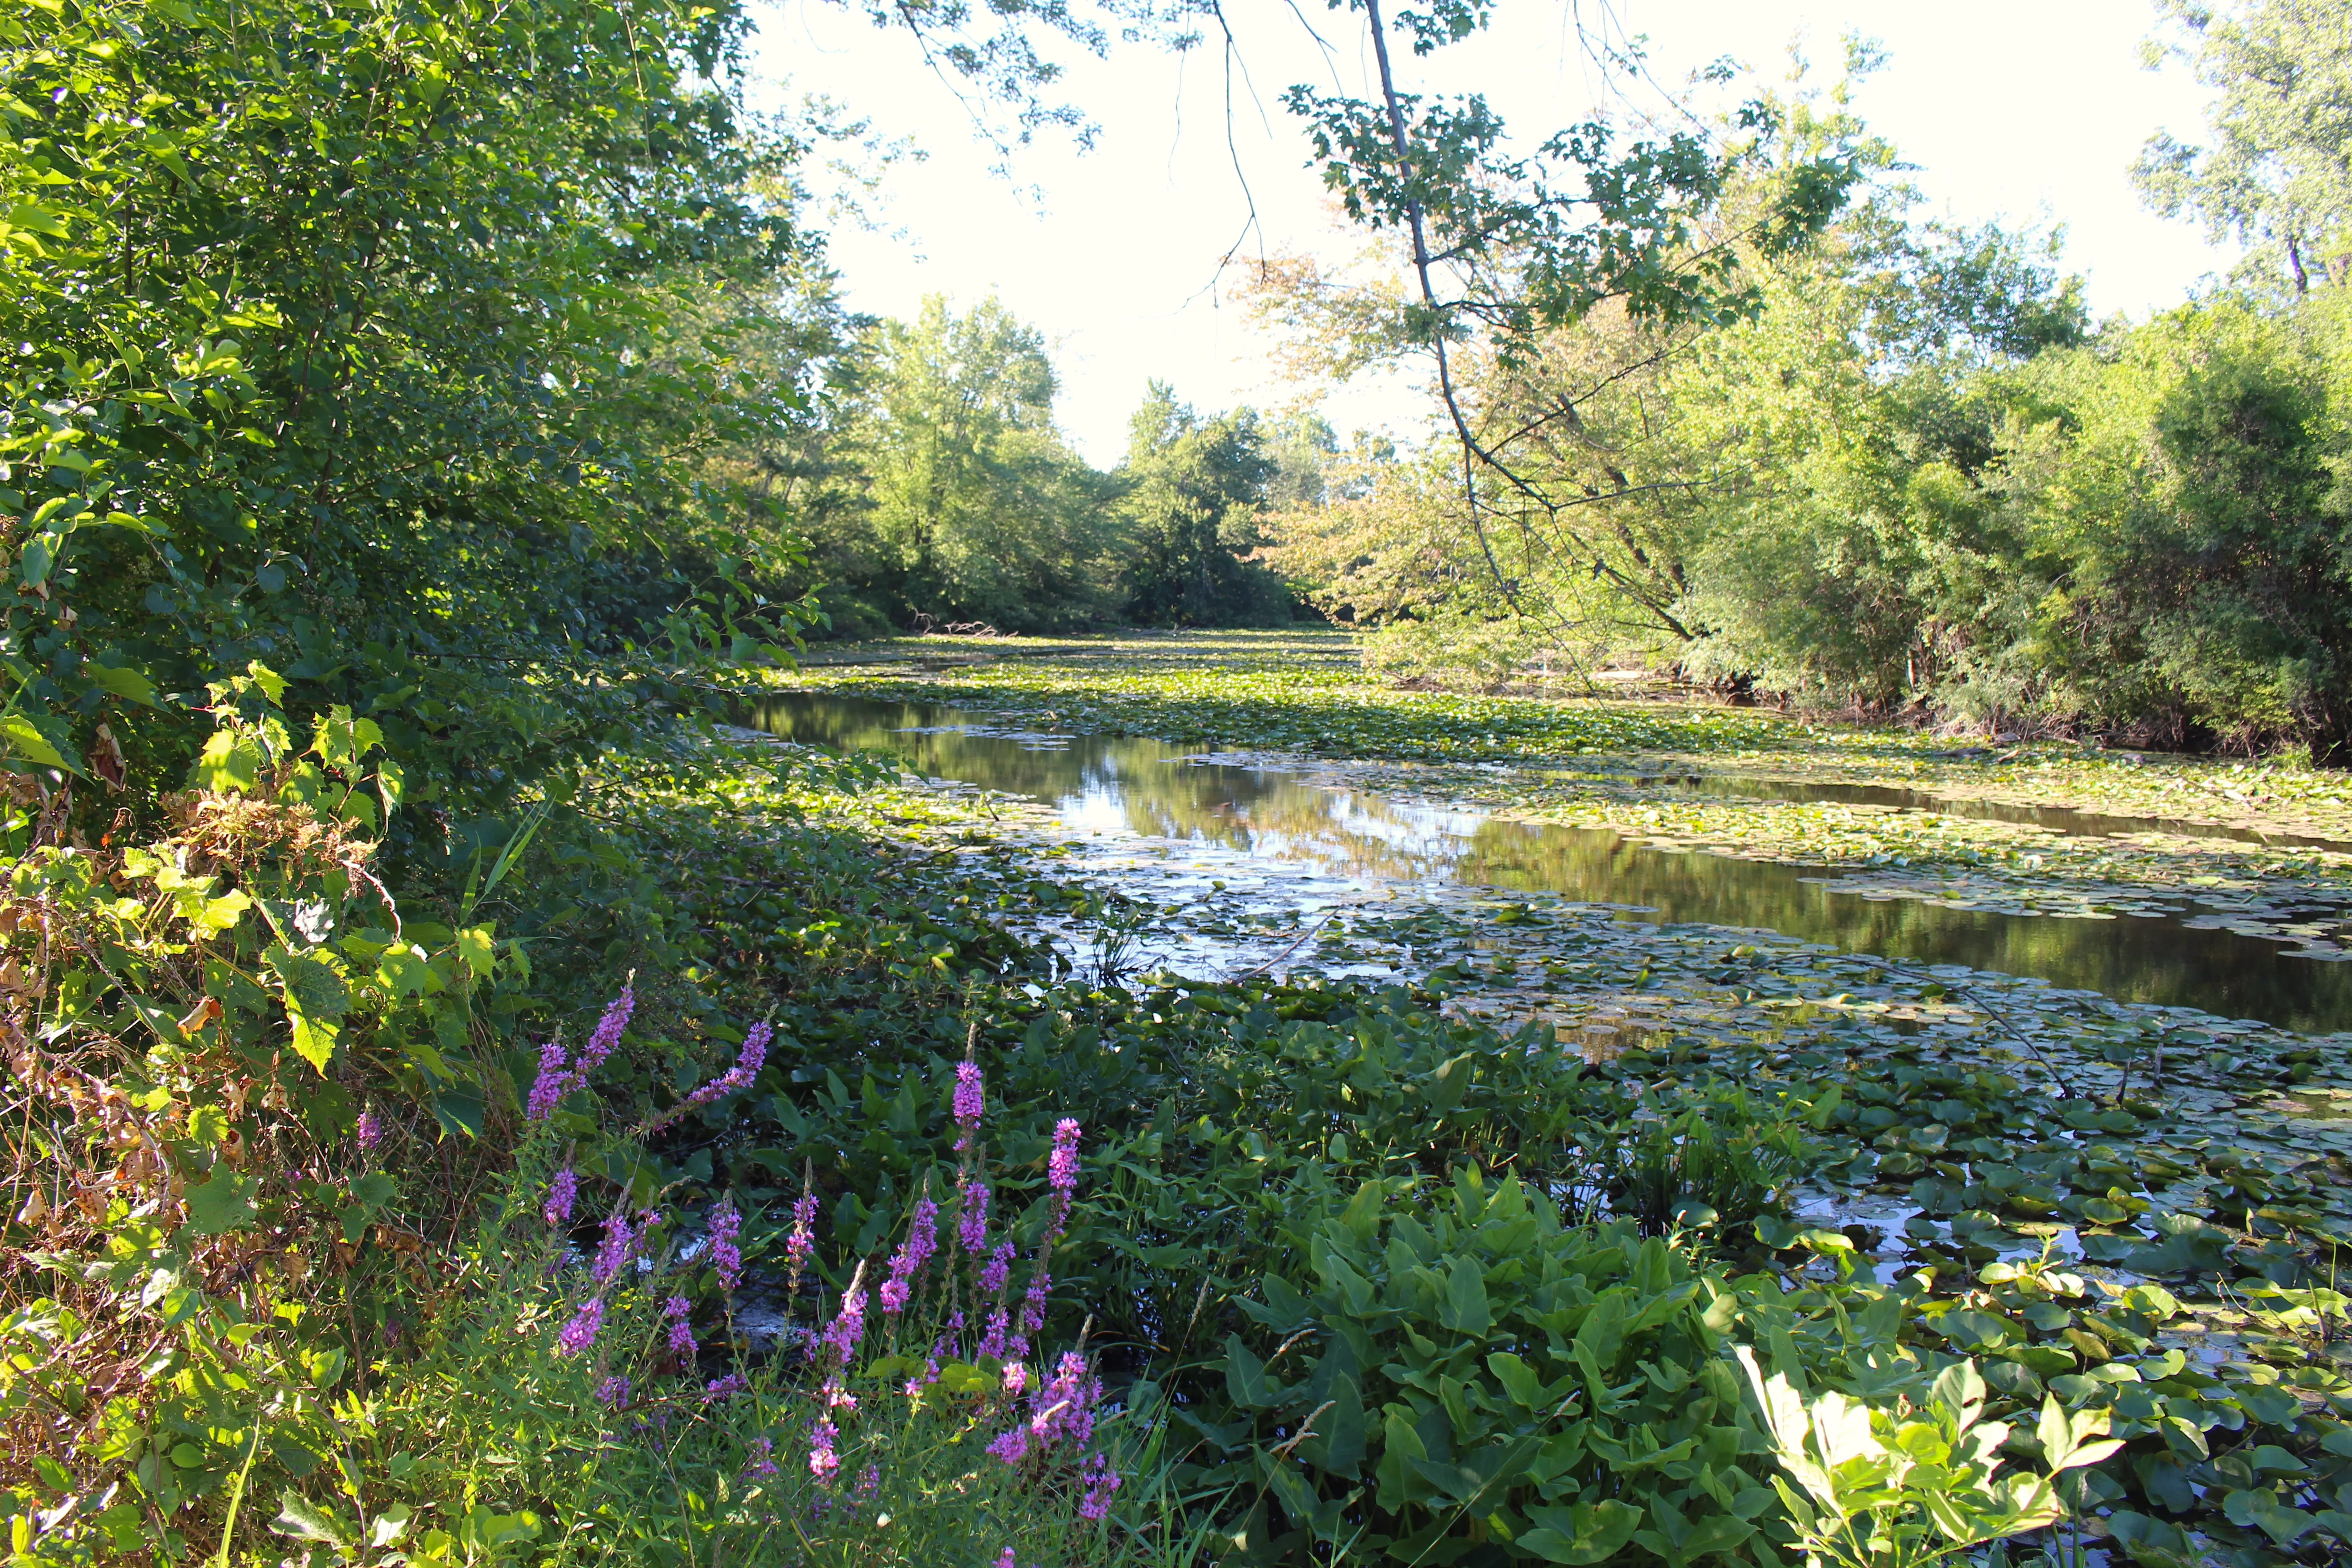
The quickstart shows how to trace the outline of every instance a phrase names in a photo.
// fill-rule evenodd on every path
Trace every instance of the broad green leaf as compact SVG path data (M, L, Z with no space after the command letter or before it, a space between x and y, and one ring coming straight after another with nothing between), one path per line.
M1272 1403L1264 1364L1248 1348L1236 1333L1227 1337L1223 1373L1226 1388L1235 1405L1244 1409L1263 1408Z
M1456 1257L1449 1272L1446 1290L1438 1313L1441 1325L1467 1334L1484 1336L1492 1327L1493 1321L1482 1268L1472 1257Z
M1613 1500L1565 1507L1536 1505L1527 1510L1538 1527L1518 1536L1515 1543L1550 1563L1573 1565L1603 1563L1617 1555L1631 1541L1643 1516L1641 1508Z
M75 771L58 748L30 720L20 714L10 713L0 717L0 742L5 742L10 752L40 765Z
M250 1221L257 1212L250 1198L257 1184L223 1164L216 1165L206 1181L185 1190L189 1231L199 1236L218 1236L239 1227Z
M83 666L83 673L102 689L119 698L151 707L158 706L156 689L143 673L126 666L115 666L88 659Z

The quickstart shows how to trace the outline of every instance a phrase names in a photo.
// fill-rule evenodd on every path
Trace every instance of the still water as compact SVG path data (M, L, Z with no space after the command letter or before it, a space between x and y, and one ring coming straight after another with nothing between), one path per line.
M2032 977L2129 1002L2186 1007L2315 1033L2352 1027L2352 965L2285 956L2280 943L2223 931L2189 929L2172 918L2065 919L1946 909L1910 900L1865 900L1803 868L1648 847L1607 830L1518 823L1310 784L1282 770L1195 763L1188 749L1153 740L1014 731L992 716L941 707L808 694L773 698L749 716L759 728L798 742L893 754L915 772L1052 805L1068 832L1195 843L1349 881L1453 881L1641 909L1640 919L1770 930L1852 952Z

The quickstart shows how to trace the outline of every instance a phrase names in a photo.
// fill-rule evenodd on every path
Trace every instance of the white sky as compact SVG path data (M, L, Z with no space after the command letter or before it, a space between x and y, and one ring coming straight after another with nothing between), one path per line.
M854 308L905 317L931 291L967 306L992 294L1052 342L1062 383L1056 416L1089 460L1108 467L1124 453L1127 418L1155 375L1205 411L1242 403L1278 407L1301 395L1267 363L1265 342L1216 279L1219 258L1244 236L1253 195L1259 225L1244 247L1346 258L1363 242L1332 226L1300 127L1278 100L1294 81L1364 94L1370 66L1359 19L1307 0L1227 0L1248 80L1234 79L1229 142L1226 75L1213 46L1178 58L1140 46L1115 46L1108 63L1077 58L1063 86L1103 130L1088 153L1051 130L1014 153L1008 181L954 93L925 68L911 41L827 0L772 0L762 9L757 68L771 91L821 92L926 154L884 176L879 232L837 228L830 250ZM2179 66L2150 74L2137 61L2153 14L2147 0L1978 0L1972 5L1802 0L1615 0L1624 31L1648 35L1652 74L1667 84L1726 54L1777 85L1799 39L1822 86L1833 79L1849 30L1880 40L1891 59L1856 95L1855 110L1903 152L1935 211L1958 219L2063 222L2069 266L2086 275L2095 312L2141 312L2176 303L2200 278L2227 267L2191 225L2158 219L2139 207L2126 172L2143 140L2161 125L2197 141L2204 96ZM1578 46L1568 0L1498 0L1493 31L1421 61L1399 51L1400 86L1482 91L1527 144L1589 113L1598 78ZM1424 408L1406 385L1345 388L1325 405L1335 425L1418 431ZM1327 58L1307 36L1301 14L1338 47Z

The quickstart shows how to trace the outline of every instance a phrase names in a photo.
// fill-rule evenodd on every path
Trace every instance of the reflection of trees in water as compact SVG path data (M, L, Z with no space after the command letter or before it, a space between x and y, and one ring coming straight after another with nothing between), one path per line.
M2012 916L1934 907L1914 900L1871 900L1802 879L1818 872L1787 866L1639 847L1607 831L1491 823L1479 829L1456 870L1462 879L1583 900L1654 906L1662 921L1763 928L1851 952L1878 953L1916 963L1953 963L1985 971L2042 977L2063 988L2095 991L2118 999L2199 1008L2225 1016L2262 1016L2302 1029L2352 1026L2352 967L2285 956L2280 944L2159 921L2126 917L2105 921Z
M760 726L799 742L896 754L919 772L1052 803L1087 798L1114 805L1132 833L1310 860L1334 875L1412 880L1444 878L1587 901L1653 906L1664 921L1763 928L1853 952L2043 978L2061 987L2312 1028L2352 1026L2352 966L2284 957L2278 943L2152 920L2080 921L1937 909L1909 899L1877 901L1827 891L1800 868L1640 847L1610 831L1486 821L1462 837L1441 833L1433 814L1304 784L1281 773L1177 763L1186 749L1143 738L1072 737L1065 747L1031 750L1012 737L939 731L969 716L927 705L822 697L779 700L760 709Z

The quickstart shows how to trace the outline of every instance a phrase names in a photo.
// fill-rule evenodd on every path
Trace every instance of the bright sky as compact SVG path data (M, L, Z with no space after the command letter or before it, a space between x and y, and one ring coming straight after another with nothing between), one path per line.
M1280 106L1281 90L1297 81L1365 94L1371 67L1360 20L1306 0L1226 0L1239 45L1231 82L1213 45L1180 58L1139 46L1115 47L1108 63L1078 58L1063 86L1102 129L1091 153L1050 130L1013 153L1007 180L956 95L924 66L910 39L824 0L772 0L762 12L757 68L772 92L821 92L926 154L889 168L881 185L881 233L836 228L830 249L855 309L905 317L931 291L966 306L993 295L1052 342L1062 383L1056 416L1088 459L1108 467L1124 453L1127 418L1156 375L1201 408L1286 405L1302 391L1281 381L1217 263L1234 244L1345 259L1363 242L1333 226L1299 126ZM1935 211L1959 219L2063 223L2069 265L2086 275L2095 312L2140 312L2178 302L2197 279L2228 266L2191 225L2158 219L2139 207L2126 172L2143 140L2161 125L2198 140L2204 96L2179 66L2150 74L2137 58L2153 16L2147 0L1978 0L1970 5L1856 0L1614 0L1622 31L1646 35L1653 76L1669 85L1726 54L1777 84L1798 41L1826 86L1850 30L1881 41L1890 62L1856 94L1856 110L1903 151ZM1580 47L1567 0L1497 0L1493 31L1421 61L1399 51L1400 86L1482 92L1528 144L1590 112L1599 78ZM1404 384L1344 388L1325 405L1335 425L1418 431L1424 405ZM1336 46L1328 56L1307 34L1301 15Z

